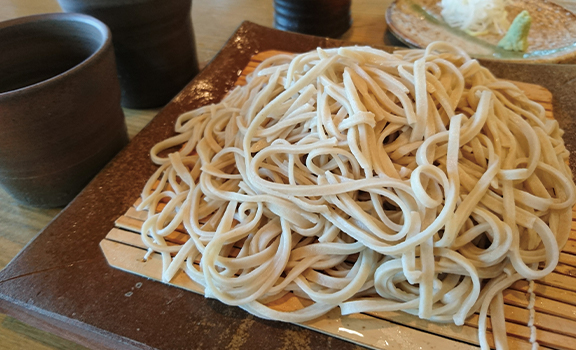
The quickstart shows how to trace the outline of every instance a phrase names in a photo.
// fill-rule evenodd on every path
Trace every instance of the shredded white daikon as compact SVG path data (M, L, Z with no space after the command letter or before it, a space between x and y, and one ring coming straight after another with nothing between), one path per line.
M507 16L507 12L505 8L508 0L442 0L441 5L442 9L441 14L443 18L450 26L464 30L473 35L480 35L489 33L500 34L504 34L510 25Z

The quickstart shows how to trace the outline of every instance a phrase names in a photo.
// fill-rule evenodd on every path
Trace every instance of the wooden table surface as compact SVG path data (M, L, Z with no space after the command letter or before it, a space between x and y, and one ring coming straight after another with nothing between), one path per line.
M242 21L247 20L266 26L273 26L273 0L193 0L192 13L199 62L205 65L211 60ZM0 269L4 268L39 232L45 226L59 213L61 209L38 209L21 206L0 188ZM389 44L397 44L393 37L386 32L385 11L391 0L353 0L352 5L353 26L341 38L345 40L374 45ZM0 349L83 349L83 347L71 342L27 325L9 316L0 313ZM0 0L0 21L29 15L62 11L55 0ZM157 113L159 109L147 110L136 110L124 109L130 137L136 135Z
M273 0L193 0L192 13L199 62L205 65L211 60L243 20L249 20L258 24L271 27L273 23ZM59 213L61 209L35 209L19 205L0 188L0 269L4 268L9 262L16 255ZM390 44L399 44L386 30L385 11L392 0L352 0L353 27L341 37L345 40L373 45ZM84 349L81 346L25 324L9 316L0 313L0 349ZM62 11L55 0L0 0L0 21L28 15ZM157 114L158 109L148 110L136 110L124 109L131 139Z

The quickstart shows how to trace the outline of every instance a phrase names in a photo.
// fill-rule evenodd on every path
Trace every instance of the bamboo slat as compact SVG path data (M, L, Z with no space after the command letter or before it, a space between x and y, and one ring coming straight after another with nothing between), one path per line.
M389 334L388 339L397 339L400 333L415 337L409 348L418 348L419 344L425 344L420 348L457 349L475 348L478 343L477 335L478 315L474 315L467 320L464 326L433 323L402 312L369 313L358 315L340 316L336 310L327 315L313 321L301 325L373 348L388 348L388 343L384 344L382 334ZM534 325L536 329L536 339L543 349L576 349L576 221L572 221L570 237L560 256L560 263L552 274L534 283L535 305ZM160 255L156 253L150 255L147 261L143 259L147 249L140 235L143 222L147 217L147 212L135 210L142 200L138 199L133 206L121 217L117 219L116 226L101 243L101 247L110 265L126 271L161 281L162 267ZM529 282L519 280L504 292L506 326L511 349L531 349L531 330L528 326L530 312L527 308L530 296L528 292ZM552 118L552 96L548 90L536 85L514 82L524 91L529 98L542 104ZM203 289L188 278L181 270L169 284L202 294ZM274 303L274 308L282 310L297 308L308 302L288 293L286 297ZM239 78L237 84L245 84L245 78L262 60L281 52L275 51L266 51L255 56ZM168 244L183 244L188 238L181 224L174 232L165 238ZM388 333L391 327L396 330L395 336ZM160 203L156 210L160 211L165 204ZM232 256L238 252L237 247L232 250ZM491 334L488 341L493 345ZM488 330L492 326L488 321ZM346 331L341 330L344 324Z

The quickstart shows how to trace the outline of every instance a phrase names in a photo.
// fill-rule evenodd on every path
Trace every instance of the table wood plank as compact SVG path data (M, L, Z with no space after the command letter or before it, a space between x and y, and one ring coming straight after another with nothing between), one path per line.
M246 19L262 25L271 26L273 22L273 8L272 1L249 0L193 0L192 15L199 62L204 65L212 59L239 25ZM0 248L0 269L4 268L38 233L45 226L59 213L61 209L42 209L28 208L19 205L0 187ZM348 40L373 44L382 44L382 37L385 29L384 12L390 0L381 1L355 0L352 7L354 22L353 29L344 37ZM52 12L60 12L61 10L56 0L0 0L0 21L29 15ZM27 349L40 349L39 345L34 343L33 334L40 331L32 327L18 336L4 327L4 323L0 323L0 348L14 349L16 343ZM130 138L134 137L157 113L159 109L151 110L136 110L124 109ZM0 313L0 318L16 322L13 318ZM41 345L46 348L55 349L62 346ZM379 33L371 36L370 32Z
M199 61L205 63L212 59L243 20L249 20L262 25L271 26L273 11L271 0L193 0L192 13ZM0 188L0 270L59 213L61 209L34 209L20 206ZM385 33L386 24L384 19L385 9L392 0L353 0L352 7L353 26L342 38L346 40L374 45L399 43ZM63 348L61 344L57 345L38 344L35 339L36 328L30 326L28 330L21 329L15 334L6 324L14 325L13 318L0 313L0 349L18 349L14 343L27 349L50 349ZM0 0L0 21L28 15L51 12L59 12L60 8L55 0ZM156 114L158 110L125 110L128 128L131 137L138 133ZM47 332L40 337L48 337Z

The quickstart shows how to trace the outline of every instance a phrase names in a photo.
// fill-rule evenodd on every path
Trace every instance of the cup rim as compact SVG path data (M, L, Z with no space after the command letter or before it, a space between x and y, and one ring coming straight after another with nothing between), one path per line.
M89 66L99 58L106 53L107 49L112 45L111 31L103 22L94 17L88 15L77 13L66 13L50 13L27 16L17 18L0 22L0 30L7 28L31 23L50 22L62 22L66 21L80 23L96 28L102 35L103 39L101 44L87 57L81 62L65 71L44 80L25 86L10 91L0 92L0 99L15 97L19 95L43 89L57 83L61 80L69 76L73 75Z

